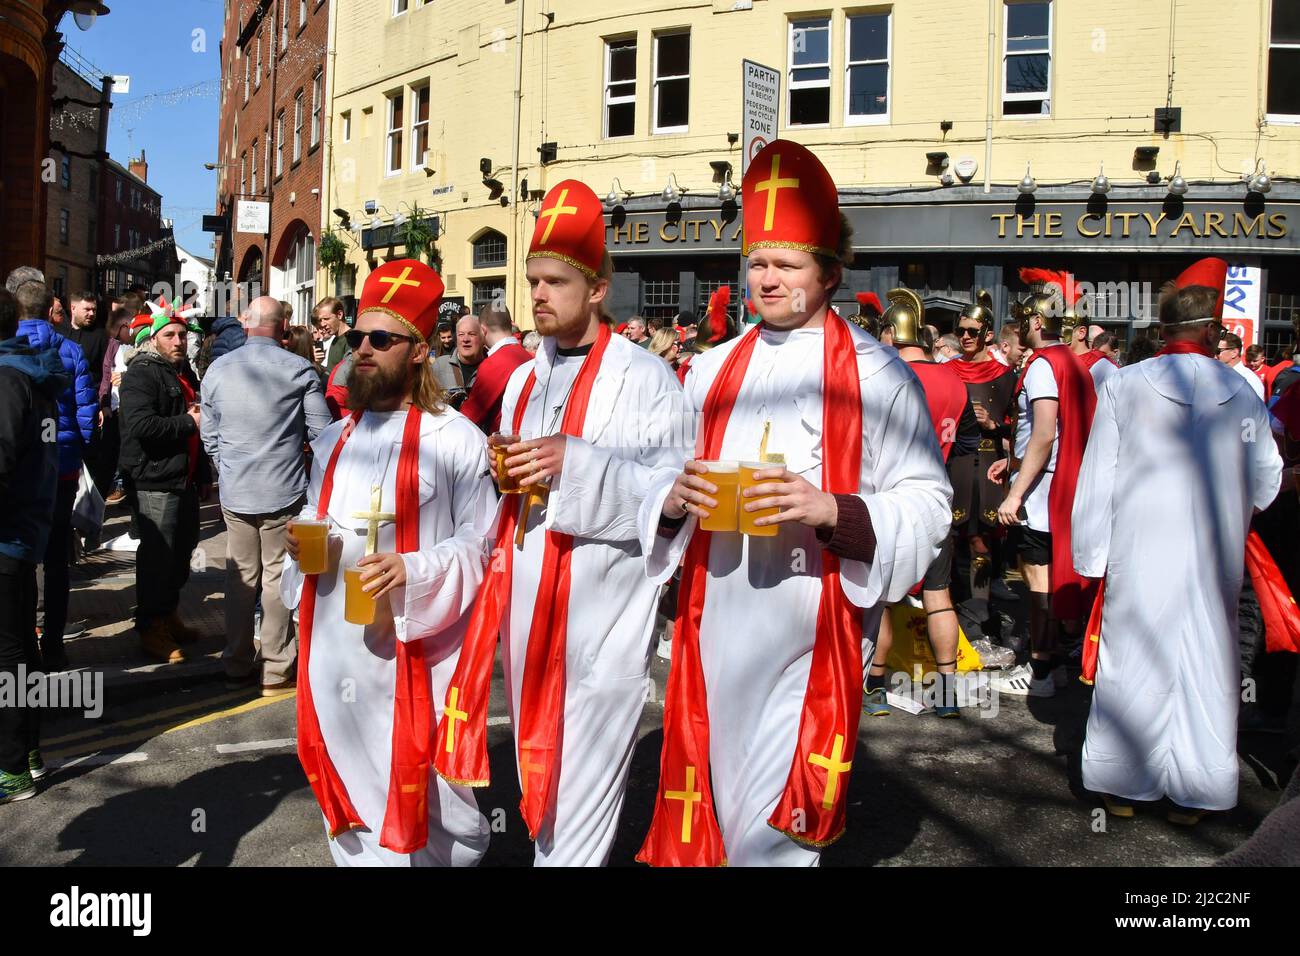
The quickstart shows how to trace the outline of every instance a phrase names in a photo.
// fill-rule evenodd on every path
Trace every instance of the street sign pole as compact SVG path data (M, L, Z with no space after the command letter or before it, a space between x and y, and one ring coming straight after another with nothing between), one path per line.
M740 177L742 182L751 159L778 136L780 105L780 72L745 58L742 62L742 149ZM748 316L746 257L741 253L738 288L741 311L741 327Z

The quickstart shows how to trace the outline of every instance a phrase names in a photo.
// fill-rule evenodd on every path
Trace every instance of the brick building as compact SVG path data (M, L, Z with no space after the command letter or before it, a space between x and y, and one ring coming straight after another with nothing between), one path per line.
M107 292L123 291L133 286L153 287L158 282L175 283L177 263L171 225L161 218L162 196L148 184L148 163L143 149L140 157L130 159L128 169L110 158L106 162L105 180L100 207L100 290Z
M45 269L51 288L59 296L97 289L96 256L100 250L99 205L106 158L103 151L107 130L110 81L70 50L65 50L54 66L54 97L50 125L50 155L52 177L47 175Z
M225 220L216 242L216 272L221 279L259 286L261 291L294 304L294 321L303 321L316 299L316 245L321 219L321 157L327 119L325 66L330 5L326 0L228 0L221 49L222 70L219 142L217 211ZM265 233L238 230L239 200L270 204Z
M49 185L42 177L42 163L49 155L51 99L54 86L54 71L63 43L58 24L73 5L72 0L0 0L0 224L0 275L21 264L44 267L46 258L47 196ZM82 3L97 14L109 12L102 4Z

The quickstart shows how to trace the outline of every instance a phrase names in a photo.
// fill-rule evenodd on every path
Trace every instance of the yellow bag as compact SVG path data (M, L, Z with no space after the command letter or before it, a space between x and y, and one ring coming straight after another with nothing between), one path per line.
M910 674L913 682L920 683L926 674L934 674L938 667L930 645L927 628L927 616L924 610L906 602L889 607L893 632L893 641L886 663L891 672L905 672ZM982 670L982 664L978 654L971 645L963 631L959 629L957 656L957 672Z

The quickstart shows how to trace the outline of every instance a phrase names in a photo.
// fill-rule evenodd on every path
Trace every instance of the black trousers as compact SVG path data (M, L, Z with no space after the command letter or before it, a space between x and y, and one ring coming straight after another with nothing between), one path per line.
M18 703L25 697L25 682L18 683L18 667L25 664L28 674L41 668L35 632L36 622L36 565L0 556L0 673L13 676L4 679L13 680ZM22 706L10 707L0 703L0 770L13 774L28 771L27 752L38 748L39 716L37 709Z
M177 611L181 591L189 578L191 555L199 540L199 504L196 490L192 487L183 492L135 491L132 496L140 545L137 550L136 593L136 627L142 630L154 621L168 616Z
M59 480L51 529L42 564L43 585L43 613L41 647L45 654L62 649L64 632L68 616L72 538L71 516L78 486L77 478L66 480Z
M98 433L92 456L87 461L94 482L102 497L106 498L112 493L120 452L120 430L118 414L106 415L104 426Z

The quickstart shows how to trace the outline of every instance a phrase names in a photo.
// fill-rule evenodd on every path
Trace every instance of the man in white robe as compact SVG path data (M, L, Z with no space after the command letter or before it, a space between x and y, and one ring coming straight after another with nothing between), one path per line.
M313 718L303 712L305 690L329 761L356 816L326 821L331 854L338 865L475 866L487 848L489 832L471 789L449 785L428 768L411 787L428 807L424 846L395 850L384 834L395 821L389 804L400 788L392 778L395 711L402 662L418 643L423 674L415 675L429 686L428 718L413 721L412 732L426 741L439 716L448 680L455 669L469 611L483 575L495 499L485 466L483 433L456 411L430 400L441 394L431 376L427 341L436 321L441 282L428 266L401 260L385 264L368 277L356 323L349 405L355 415L330 425L312 444L313 462L304 519L316 519L324 485L331 486L323 519L329 523L327 572L305 578L297 564L300 542L291 532L282 586L286 607L298 607L305 588L314 588L314 612L299 627L311 639L307 672L299 674L299 755ZM398 554L398 514L406 504L399 474L404 449L418 468L418 550ZM377 601L373 623L365 626L346 621L344 569L360 564L365 570L361 581ZM382 299L399 276L402 282L391 299Z
M659 586L646 576L636 520L651 486L678 473L685 458L680 388L667 364L622 336L612 335L604 307L612 266L604 247L604 220L599 198L581 182L565 181L554 186L545 198L526 264L533 311L542 342L535 359L513 371L502 400L501 429L513 437L493 436L492 444L508 443L505 464L524 486L550 482L540 501L526 494L521 548L515 538L497 546L512 549L509 596L500 611L502 657L526 822L535 841L536 866L603 866L613 844L646 693ZM548 681L562 698L549 788L545 788L548 741L531 742L525 737L536 715L525 702L527 683ZM537 629L547 616L544 562L552 535L572 536L568 588L559 590L557 614L568 614L562 634ZM465 707L467 725L445 720L438 739L465 747L463 729L484 724L485 699L458 676L453 682L457 708ZM562 665L529 670L531 642L548 638L563 641ZM482 784L481 771L455 770L440 762L443 775ZM572 412L582 419L580 433L560 431ZM518 508L518 497L506 495L502 510ZM485 646L479 669L491 664L490 646Z
M1187 271L1159 305L1166 346L1156 358L1116 371L1102 386L1077 488L1072 517L1074 566L1080 575L1106 579L1095 684L1082 758L1083 786L1102 795L1111 814L1130 818L1134 801L1171 800L1170 821L1192 825L1208 811L1227 810L1236 804L1238 780L1236 733L1240 694L1237 611L1251 511L1266 508L1280 488L1281 466L1265 408L1240 375L1215 360L1226 270L1223 260L1204 260Z
M716 460L760 461L760 450L784 456L784 464L761 471L740 506L751 512L779 504L781 514L758 521L778 527L774 537L711 532L697 643L708 713L688 713L687 724L707 724L708 749L687 767L675 767L672 717L688 704L670 678L659 801L655 822L638 859L657 865L818 865L821 846L840 836L841 821L822 839L799 827L806 808L794 806L794 825L785 833L772 821L790 776L802 770L796 755L814 661L823 591L823 566L836 555L840 585L869 645L885 603L899 601L925 574L951 529L951 492L922 386L897 353L829 310L830 298L839 282L850 231L835 205L835 186L815 156L795 144L777 140L754 160L744 182L749 293L764 323L755 330L697 356L686 379L686 404L708 432L707 397L737 349L752 349L735 397L716 412L728 415ZM659 487L642 512L642 543L656 581L670 576L697 531L697 521L717 506L717 490L694 461L672 484ZM843 343L838 370L861 402L860 461L846 494L824 492L822 470L840 464L823 459L828 335ZM861 700L862 658L857 647L856 674L845 674L847 723L826 751L809 754L816 800L842 814ZM680 608L671 667L686 667L691 646ZM722 846L710 852L695 852L715 815ZM687 602L689 558L680 601ZM780 189L769 215L767 196Z

